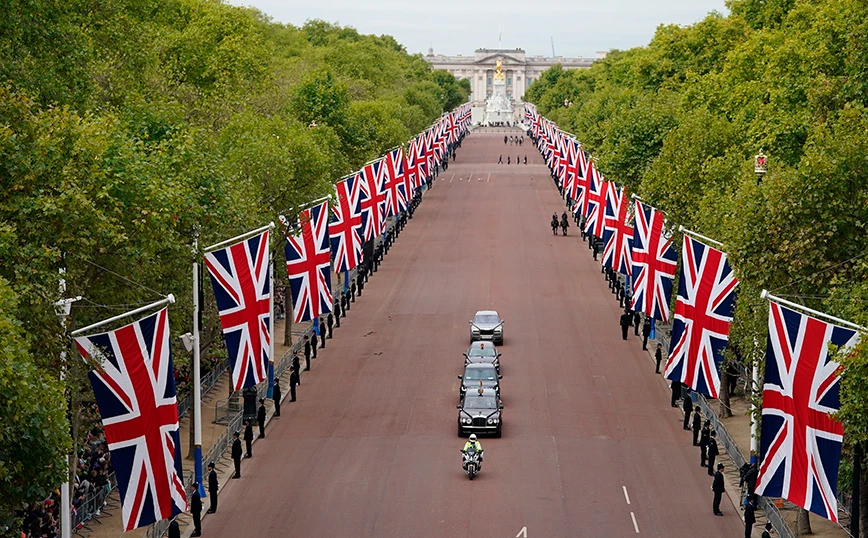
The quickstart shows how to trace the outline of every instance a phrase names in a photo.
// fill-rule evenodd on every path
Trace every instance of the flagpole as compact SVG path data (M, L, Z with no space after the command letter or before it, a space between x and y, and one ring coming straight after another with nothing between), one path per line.
M269 297L269 353L268 376L268 381L267 398L273 398L273 394L275 381L274 376L274 361L275 345L274 341L275 337L274 330L274 295L275 291L274 286L274 262L272 257L270 261L269 274L269 288L270 292Z
M761 294L761 298L783 304L826 319L834 322L854 329L860 331L868 331L866 328L848 321L806 307L797 303L791 302L773 295L766 290L762 290Z
M70 486L71 467L68 453L66 456L65 475L61 487L61 504L60 508L61 530L61 538L71 538L71 509ZM59 281L60 298L55 304L57 314L60 319L61 326L65 335L66 329L66 325L65 321L70 312L72 302L73 303L83 298L80 296L68 299L62 298L66 291L66 282L63 276L65 269L61 268L60 271L61 277ZM60 351L60 359L61 367L60 376L61 382L65 377L65 373L66 351Z
M74 331L69 335L74 337L91 330L113 322L119 320L165 305L175 303L175 298L173 294L169 294L163 299L142 307L133 310L90 325Z
M201 379L200 325L201 308L200 299L198 236L198 231L193 240L193 252L194 256L192 269L193 287L193 317L192 321L193 361L193 416L194 438L194 469L195 481L199 484L198 491L200 497L205 498L205 492L203 480L202 443Z
M723 243L717 241L693 231L685 228L683 225L679 225L678 231L687 235L694 236L707 242L711 243L716 246L723 247Z
M203 252L207 253L229 244L232 244L243 240L263 232L267 230L271 230L275 228L275 223L272 221L267 225L254 230L249 231L232 238L212 245L205 248Z

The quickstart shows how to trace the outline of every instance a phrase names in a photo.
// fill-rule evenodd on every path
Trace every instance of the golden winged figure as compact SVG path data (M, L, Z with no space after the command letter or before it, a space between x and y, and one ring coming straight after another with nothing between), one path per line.
M495 80L504 80L505 76L502 69L503 63L503 58L496 58L496 71L494 77Z

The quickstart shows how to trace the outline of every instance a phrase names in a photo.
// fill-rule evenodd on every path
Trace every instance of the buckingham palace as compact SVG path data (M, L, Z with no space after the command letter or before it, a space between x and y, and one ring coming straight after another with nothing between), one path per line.
M432 48L424 58L436 69L448 71L459 79L469 79L471 83L472 101L475 106L483 105L487 98L492 95L497 59L502 59L502 67L506 80L507 96L516 104L521 103L527 87L546 70L556 64L560 64L566 69L589 68L595 60L605 57L605 52L597 54L597 58L577 58L534 56L527 56L524 49L477 49L472 56L457 55L453 56L435 55Z

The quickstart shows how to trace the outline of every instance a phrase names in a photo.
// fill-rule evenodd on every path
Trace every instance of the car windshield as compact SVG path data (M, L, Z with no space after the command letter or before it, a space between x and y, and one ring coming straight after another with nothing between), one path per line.
M465 373L464 378L465 381L492 381L496 380L496 372L494 367L489 368L468 368Z
M499 319L497 315L477 315L475 318L475 323L489 324L498 323Z
M480 396L471 394L467 396L465 403L465 409L497 409L497 404L495 398L492 396Z
M483 348L475 347L470 349L469 356L472 357L496 357L496 350L492 347L485 347Z

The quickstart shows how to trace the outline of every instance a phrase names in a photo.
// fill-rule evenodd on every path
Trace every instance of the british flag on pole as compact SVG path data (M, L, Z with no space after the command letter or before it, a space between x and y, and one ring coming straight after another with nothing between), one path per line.
M384 174L383 157L367 164L358 172L357 177L360 181L361 197L361 209L364 216L364 240L368 241L382 234L385 226L386 212L386 194L384 190Z
M589 178L587 188L584 194L584 203L587 207L586 217L585 232L599 238L603 238L604 220L604 216L606 203L607 193L610 187L614 188L614 183L604 180L592 165L592 172Z
M857 331L820 320L782 306L772 301L770 305L765 374L763 389L761 440L761 460L756 491L759 495L786 498L793 503L832 521L837 521L837 482L843 435L843 425L831 415L840 409L839 385L840 365L829 353L830 344L842 348L842 354L860 339Z
M321 315L332 311L331 277L328 226L328 202L324 202L302 212L299 216L300 235L288 235L285 249L287 268L294 308L294 322L298 323L314 319Z
M336 272L349 271L356 267L360 262L362 250L362 241L361 234L363 230L364 221L361 209L361 193L358 174L338 182L335 186L337 201L333 208L333 219L329 224L329 233L332 251L334 256Z
M634 292L631 307L634 311L643 312L648 316L665 322L668 318L672 287L677 264L677 254L672 247L669 235L664 229L664 217L662 212L637 200L636 204L632 258L633 267L632 271Z
M402 147L398 147L388 152L385 156L383 161L384 171L384 190L386 194L385 206L386 210L386 216L393 216L407 209L407 204L408 194L406 182L407 182L406 163Z
M232 376L234 391L256 385L266 378L270 354L269 307L271 294L269 244L268 230L222 249L207 252L203 258L209 273L223 331L224 339L232 368Z
M665 365L664 376L668 379L684 383L692 389L713 398L718 398L720 386L719 368L727 343L735 305L735 292L738 282L728 262L726 254L686 235L683 240L682 261L669 356Z
M113 331L74 339L81 356L97 361L100 367L88 373L100 413L121 499L123 524L125 532L163 519L171 518L187 509L181 462L181 451L175 383L169 340L168 308L164 308L150 316Z
M613 183L607 191L603 236L604 244L602 260L602 264L626 275L630 275L632 268L632 243L634 230L629 222L631 217L628 210L630 205L626 192L626 187L617 187Z

